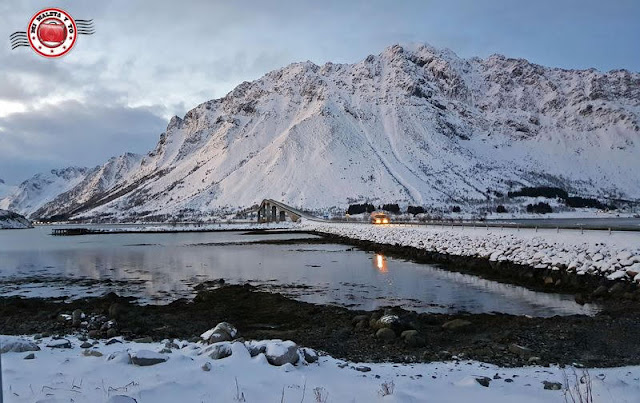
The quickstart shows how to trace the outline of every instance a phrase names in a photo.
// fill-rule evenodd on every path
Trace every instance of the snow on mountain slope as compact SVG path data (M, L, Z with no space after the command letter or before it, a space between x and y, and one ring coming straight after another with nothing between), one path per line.
M14 211L26 216L30 215L46 203L51 200L59 194L73 188L82 181L88 170L87 168L73 167L51 170L50 172L37 174L31 178L21 183L11 194L0 200L0 209L4 209Z
M264 198L273 198L298 207L320 209L361 201L440 205L480 202L491 196L489 190L505 191L529 185L555 185L581 196L640 198L640 161L637 157L640 144L640 74L621 70L604 73L593 70L568 70L548 68L497 55L484 59L462 59L449 50L441 50L425 45L393 46L356 64L331 64L296 63L269 73L255 81L240 84L225 97L203 103L187 113L183 119L173 117L154 150L144 157L130 172L102 194L86 198L84 192L69 192L68 203L50 203L41 214L68 214L85 217L108 216L121 219L169 214L197 215L252 205Z
M122 185L126 184L132 172L136 172L140 167L142 156L130 153L126 153L118 157L113 157L103 165L95 168L87 172L86 176L77 184L67 191L61 193L51 200L41 206L32 215L36 217L50 217L56 215L74 211L82 206L93 202L110 190L117 184Z
M32 227L31 222L21 215L7 210L0 209L0 229L21 229L28 228Z

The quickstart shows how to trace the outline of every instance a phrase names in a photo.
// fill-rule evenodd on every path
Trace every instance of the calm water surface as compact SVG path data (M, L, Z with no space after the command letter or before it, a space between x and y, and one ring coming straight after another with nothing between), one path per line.
M281 245L245 244L262 240L312 238L309 234L273 234L245 235L245 231L198 233L89 235L85 236L49 236L52 227L38 227L34 229L0 231L0 295L41 296L47 297L100 295L110 291L123 295L139 297L142 303L166 303L177 298L194 296L193 287L203 281L223 278L228 283L249 283L308 302L339 305L367 310L396 304L420 312L498 312L544 316L595 313L595 306L581 306L575 303L572 296L540 293L520 287L498 283L463 274L446 271L435 266L415 263L355 249L349 246L336 244L287 244Z

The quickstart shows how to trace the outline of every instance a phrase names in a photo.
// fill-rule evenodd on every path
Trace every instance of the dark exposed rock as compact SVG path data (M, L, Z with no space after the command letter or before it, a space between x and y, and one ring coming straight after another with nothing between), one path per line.
M66 339L56 339L58 340L53 340L49 342L46 346L50 348L71 348L72 346L70 341Z
M558 382L555 382L543 381L544 389L549 390L561 390L562 388L562 384Z
M377 338L383 341L391 341L395 339L396 335L394 331L389 328L380 328L376 333L376 338Z
M446 330L456 330L467 327L472 324L470 321L462 319L456 319L443 323L442 328Z
M205 350L205 354L207 354L212 359L216 360L225 358L231 356L232 352L230 344L226 343L217 343L212 345Z
M131 354L131 361L134 365L143 366L149 366L154 365L168 361L168 357L158 353L148 350L140 350Z
M491 378L487 377L477 377L479 378L475 378L475 379L480 385L485 387L489 387L491 382Z

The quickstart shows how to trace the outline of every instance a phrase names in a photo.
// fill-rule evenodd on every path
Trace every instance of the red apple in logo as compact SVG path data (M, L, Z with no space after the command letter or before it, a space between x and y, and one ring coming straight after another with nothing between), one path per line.
M38 37L45 45L54 47L59 45L65 40L67 32L66 28L60 20L51 19L40 24L38 28Z

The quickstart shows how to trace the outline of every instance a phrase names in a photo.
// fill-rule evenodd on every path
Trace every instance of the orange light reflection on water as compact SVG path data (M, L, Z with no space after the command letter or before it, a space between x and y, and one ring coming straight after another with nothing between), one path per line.
M384 273L388 272L387 263L386 258L381 254L376 254L374 261L375 263L376 268L382 273Z

